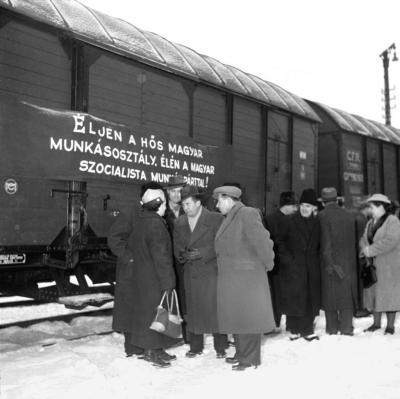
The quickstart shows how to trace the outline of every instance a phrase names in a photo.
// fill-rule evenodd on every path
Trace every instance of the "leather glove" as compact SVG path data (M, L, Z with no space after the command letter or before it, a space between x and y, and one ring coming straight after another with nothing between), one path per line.
M186 252L186 256L188 260L192 261L201 259L202 257L198 249L193 249L189 248Z
M334 271L339 278L342 279L346 276L345 275L343 269L340 265L334 264L332 266Z

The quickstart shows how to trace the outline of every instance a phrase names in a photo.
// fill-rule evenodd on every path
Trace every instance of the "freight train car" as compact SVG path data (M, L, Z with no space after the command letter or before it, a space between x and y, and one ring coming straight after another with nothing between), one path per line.
M400 196L400 189L399 182L400 172L399 157L400 131L392 127L318 103L309 101L309 103L317 113L322 121L319 131L318 166L319 167L318 180L319 190L323 187L332 186L336 187L345 198L346 206L350 208L355 207L369 194L376 193L385 193L391 200L398 200Z
M169 41L155 34L141 30L128 23L88 8L74 0L0 0L0 136L1 140L0 195L0 290L34 294L51 294L37 289L37 282L44 278L57 278L58 291L52 293L55 297L85 290L85 274L97 282L113 280L107 271L114 264L105 237L116 214L137 204L140 183L151 180L165 183L170 175L182 174L189 183L210 189L226 181L239 181L245 188L245 199L248 204L270 211L277 205L280 191L301 189L316 185L316 151L319 117L304 100L274 84ZM67 283L70 274L77 274L80 285L76 290Z

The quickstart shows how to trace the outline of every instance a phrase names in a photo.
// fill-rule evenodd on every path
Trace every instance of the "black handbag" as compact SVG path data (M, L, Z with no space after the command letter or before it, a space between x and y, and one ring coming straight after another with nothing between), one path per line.
M361 277L363 285L364 288L368 288L375 284L377 281L376 267L375 267L371 258L368 258L362 268L361 273Z

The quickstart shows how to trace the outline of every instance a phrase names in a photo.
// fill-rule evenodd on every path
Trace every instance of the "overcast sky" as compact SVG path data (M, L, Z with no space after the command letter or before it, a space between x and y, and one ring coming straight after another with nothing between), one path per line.
M88 6L130 22L138 28L154 32L173 42L183 44L201 53L280 85L285 89L303 97L384 123L383 82L383 65L379 55L394 42L399 46L400 58L400 2L396 0L227 0L79 0ZM392 97L398 96L391 104L398 107L392 110L392 125L400 128L400 62L390 62L389 69L390 87L395 88L391 93Z

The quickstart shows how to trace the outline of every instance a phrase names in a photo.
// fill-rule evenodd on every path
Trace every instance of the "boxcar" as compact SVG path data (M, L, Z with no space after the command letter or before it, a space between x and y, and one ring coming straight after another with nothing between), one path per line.
M37 267L47 267L60 280L75 272L84 286L84 273L97 281L107 278L102 268L113 263L104 238L115 215L138 203L139 185L150 180L163 183L173 174L183 174L189 183L210 189L226 181L238 181L245 187L245 202L270 213L277 205L280 191L301 189L316 185L316 154L319 118L307 102L277 85L198 53L184 46L172 43L158 35L141 30L128 23L88 8L74 0L0 0L0 46L1 156L0 269L10 280L0 288L6 290L13 280L21 287L32 285L33 278L18 283L17 274L10 274L10 270L32 270Z
M399 155L400 131L392 127L318 103L309 101L309 103L318 114L322 121L319 130L318 165L319 169L318 178L318 187L335 186L345 198L346 206L350 208L355 207L369 194L376 193L384 193L393 200L399 200Z

